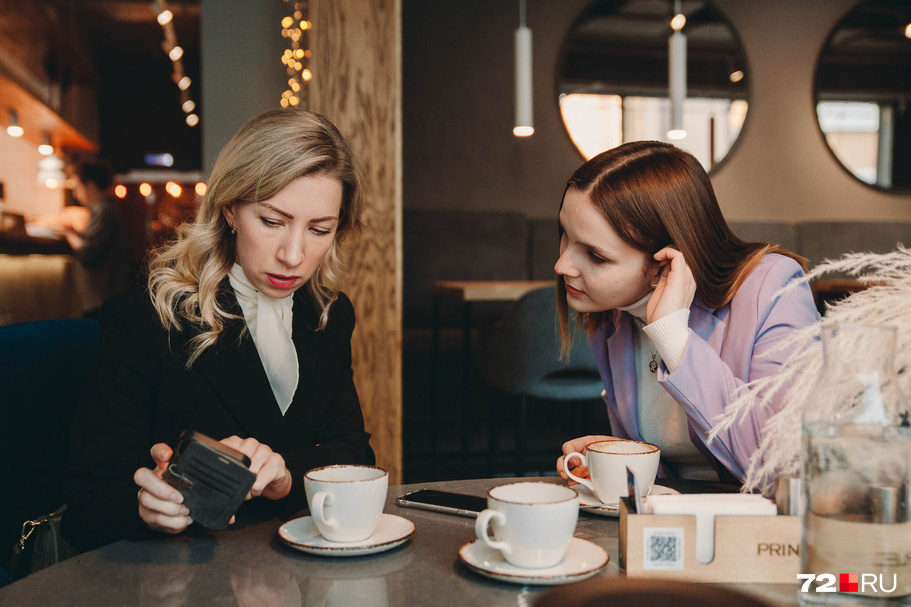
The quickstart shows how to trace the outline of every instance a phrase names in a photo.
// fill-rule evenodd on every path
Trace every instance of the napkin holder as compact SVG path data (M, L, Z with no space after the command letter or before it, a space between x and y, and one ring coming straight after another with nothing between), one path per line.
M660 515L632 512L630 498L624 496L620 501L620 530L619 535L621 567L625 569L627 577L669 579L716 583L769 583L792 584L796 582L800 567L801 524L798 516L773 515L769 516L731 516L719 515L714 517L714 559L706 564L699 562L696 552L696 515Z

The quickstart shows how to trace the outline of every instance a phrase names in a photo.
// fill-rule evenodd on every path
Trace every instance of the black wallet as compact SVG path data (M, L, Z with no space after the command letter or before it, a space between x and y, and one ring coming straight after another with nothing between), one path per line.
M183 503L188 509L192 520L208 529L215 530L225 529L257 478L249 469L251 462L246 455L198 432L185 430L180 436L178 445L162 478L183 495Z

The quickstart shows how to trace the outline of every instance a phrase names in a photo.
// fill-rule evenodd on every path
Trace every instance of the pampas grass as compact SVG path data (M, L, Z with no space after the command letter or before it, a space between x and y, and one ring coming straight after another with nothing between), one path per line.
M816 385L823 368L823 352L820 337L823 324L860 324L878 326L890 325L897 329L895 360L900 390L908 396L911 373L904 372L911 367L911 250L901 247L887 254L852 253L835 260L826 260L801 279L787 285L777 293L776 297L800 284L833 272L843 272L868 284L867 288L829 306L822 321L798 331L782 341L774 351L792 351L778 373L749 383L742 387L735 400L717 422L709 437L710 441L717 435L740 421L753 407L771 407L776 401L781 409L767 421L758 449L751 458L744 481L744 491L758 490L769 493L776 475L799 474L802 412L811 392L816 392L815 398L830 398L835 402L840 396L836 385Z

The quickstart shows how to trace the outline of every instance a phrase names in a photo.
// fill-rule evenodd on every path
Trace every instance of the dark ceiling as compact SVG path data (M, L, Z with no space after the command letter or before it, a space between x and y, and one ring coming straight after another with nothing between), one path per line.
M52 7L92 58L96 70L99 118L100 155L111 161L118 172L146 168L145 155L149 153L170 153L175 160L172 169L186 171L200 170L201 165L201 123L193 127L187 125L185 112L181 108L180 92L172 77L174 67L163 47L164 29L157 21L158 5L150 0L44 0ZM201 109L199 40L200 8L198 0L172 0L165 5L173 14L172 22L177 42L185 50L181 60L184 72L193 80L188 92L197 105L196 114Z

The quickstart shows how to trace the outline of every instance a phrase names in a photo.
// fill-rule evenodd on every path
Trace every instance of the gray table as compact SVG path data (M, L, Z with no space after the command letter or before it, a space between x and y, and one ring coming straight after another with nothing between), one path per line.
M220 532L138 541L121 541L84 554L30 576L0 590L0 606L74 605L111 607L123 605L164 606L229 605L279 607L304 605L373 607L398 606L529 606L547 586L521 586L488 579L468 570L458 559L458 548L475 538L472 519L399 507L393 501L401 494L424 487L482 495L492 486L519 479L477 479L390 487L385 511L410 519L417 529L408 543L391 551L370 556L338 558L312 556L289 548L276 536L280 521L259 522ZM607 577L623 575L618 566L618 520L581 513L575 535L603 546L611 559L600 575ZM735 587L777 605L796 605L796 579L794 585L753 585ZM562 482L550 476L547 482Z

